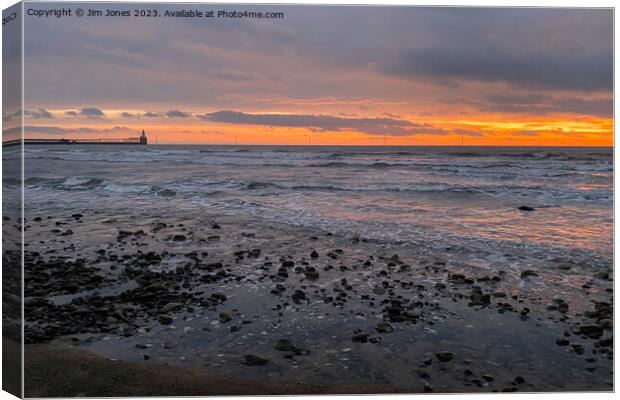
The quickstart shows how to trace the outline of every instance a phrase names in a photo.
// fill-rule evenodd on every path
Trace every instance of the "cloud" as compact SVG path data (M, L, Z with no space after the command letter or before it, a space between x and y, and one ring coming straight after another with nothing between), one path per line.
M44 109L40 109L36 110L25 110L24 115L31 118L38 119L52 119L54 118L52 114L46 110Z
M15 110L17 111L3 113L2 117L4 124L9 123L21 119L21 110Z
M222 21L205 24L198 20L161 24L126 19L73 21L64 25L42 19L28 28L24 42L27 62L24 68L29 81L25 95L31 108L65 109L77 105L98 105L120 110L128 106L165 111L138 113L141 118L166 118L166 111L172 109L243 110L337 115L340 111L350 115L367 109L370 116L387 111L403 115L457 115L475 111L475 107L498 108L484 97L497 90L496 81L509 93L543 89L548 94L579 97L574 91L611 91L611 62L613 55L613 11L608 9L472 8L383 7L378 14L376 7L329 7L277 6L287 17L276 24L265 24L247 20L232 24ZM502 105L510 113L546 113L561 106L564 110L587 111L603 115L604 104L567 101L550 103ZM460 101L450 104L441 100L458 97L473 101L475 106ZM435 127L391 128L395 131L430 129ZM324 98L333 99L333 105L320 102ZM170 5L153 5L159 10ZM359 105L348 102L361 98ZM377 126L365 129L375 133ZM16 48L15 60L22 49ZM250 10L266 6L248 6ZM570 94L555 91L571 90Z
M411 49L402 51L387 62L379 64L379 70L386 74L416 80L427 80L447 84L466 81L485 82L503 82L522 87L585 91L611 91L613 82L613 56L611 52L576 54L558 54L533 51L523 51L476 43L476 45L462 45L458 47L444 46Z
M139 118L139 115L134 114L127 112L122 112L121 115L122 118Z
M105 117L105 113L101 110L97 108L82 108L79 114L88 118L98 118Z
M613 117L613 101L611 98L607 99L589 99L571 96L569 97L555 97L547 95L537 94L498 94L485 96L485 101L476 107L481 111L487 111L507 113L538 114L549 114L556 113L586 115L590 115L608 118Z
M535 136L539 136L541 133L541 131L535 130L520 130L522 131L518 131L514 132L515 135L522 136L526 136L530 137Z
M426 124L421 124L401 119L391 118L347 118L324 115L300 114L251 114L234 111L220 111L197 116L202 120L210 122L277 127L305 128L314 132L357 131L375 135L382 135L403 136L417 134L447 134L449 131Z
M485 136L485 133L481 131L468 129L456 129L452 130L453 133L465 136L476 137L481 137Z
M68 128L56 126L49 126L27 125L24 129L25 134L36 133L51 135L85 134L98 134L105 135L113 133L133 133L138 136L137 130L123 126L118 126L107 128L100 128L82 127Z
M191 114L182 111L176 110L171 110L166 113L166 116L170 118L187 118L191 116Z
M4 128L2 131L3 135L3 139L6 139L7 136L16 135L18 134L21 135L22 129L22 127L20 126L15 126L17 127ZM20 137L16 137L14 138L9 138L12 139L17 139Z
M79 113L75 111L73 111L69 110L71 111L67 111L66 110L65 115L74 117L79 115Z
M40 109L36 110L24 110L24 116L35 119L53 119L54 117L50 112L44 109ZM3 122L7 123L21 119L21 110L16 110L16 111L4 113L3 116Z

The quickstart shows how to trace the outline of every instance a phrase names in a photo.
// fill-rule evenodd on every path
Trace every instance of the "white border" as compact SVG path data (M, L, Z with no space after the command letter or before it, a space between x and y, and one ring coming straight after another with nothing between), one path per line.
M476 0L472 1L464 0L445 0L441 1L433 0L418 1L414 0L315 0L311 1L289 0L264 0L220 1L192 2L175 0L165 1L132 0L126 3L187 3L254 4L300 4L349 5L408 5L431 6L466 6L499 7L582 7L590 8L597 7L613 8L615 4L610 0L523 0L519 1L509 0ZM483 397L487 399L508 399L523 400L538 397L543 397L553 400L583 400L586 395L588 399L612 399L614 394L600 393L578 393L512 394L505 393L501 394L469 394L459 395L461 399L468 400ZM417 396L432 396L427 394L423 395L368 395L363 397L370 399L388 398L396 400L400 400ZM313 399L349 399L357 398L361 396L296 396ZM3 10L17 1L5 0L0 0L0 4ZM620 245L616 238L614 229L614 255L619 253ZM0 400L15 399L9 394L2 391L0 395ZM614 222L615 220L615 212L620 206L620 200L614 196ZM618 41L618 33L614 28L614 56ZM294 398L290 396L261 396L268 399L285 398ZM446 399L455 395L431 395L435 398ZM614 118L618 113L618 103L614 101ZM619 85L614 78L614 98ZM614 378L615 388L620 382L616 372ZM619 177L614 173L614 190L617 185ZM23 95L24 83L22 78L22 111L24 107L24 99ZM614 371L617 372L618 362L617 356L614 361ZM79 3L84 2L77 0L58 1L64 3L74 2ZM614 171L616 170L615 145L614 146ZM614 322L617 326L618 316L615 312ZM617 265L616 258L614 258L614 272ZM614 77L618 70L614 64ZM25 24L22 23L22 39ZM616 11L614 7L614 20L615 22ZM0 175L3 168L0 162ZM22 60L23 58L23 39L22 41ZM22 158L22 176L23 174L23 156ZM44 2L36 0L30 2ZM108 1L112 3L122 1ZM614 119L614 133L615 131L615 117ZM186 399L195 399L195 397L190 397ZM22 114L22 127L24 123ZM104 3L95 1L92 3ZM0 357L2 350L0 345ZM22 228L22 239L24 233ZM2 379L0 374L0 384ZM22 190L22 199L24 195Z

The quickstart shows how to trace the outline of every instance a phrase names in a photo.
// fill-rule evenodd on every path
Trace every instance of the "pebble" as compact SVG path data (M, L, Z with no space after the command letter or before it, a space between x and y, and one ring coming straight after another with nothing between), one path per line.
M232 313L229 311L223 311L225 312L220 313L218 317L219 321L222 323L226 323L232 320Z
M521 272L520 277L523 279L530 277L537 277L538 275L539 274L535 271L531 270L525 270Z
M359 333L352 336L352 341L355 342L365 343L368 341L369 335L368 333Z
M285 352L294 351L296 347L295 346L293 342L289 339L279 339L276 343L275 348L277 351L281 351Z
M394 331L394 326L387 322L379 322L376 326L375 328L378 332L383 333L390 333Z
M453 359L455 355L454 353L447 351L443 351L445 352L440 352L436 353L436 356L438 360L443 362L447 362Z
M246 354L248 355L244 355L244 359L243 359L242 363L248 366L262 366L267 364L268 360L264 358L251 354Z

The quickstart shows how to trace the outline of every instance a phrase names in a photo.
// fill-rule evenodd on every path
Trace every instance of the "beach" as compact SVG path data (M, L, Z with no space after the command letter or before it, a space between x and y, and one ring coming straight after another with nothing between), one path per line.
M96 380L96 395L378 393L613 390L613 262L613 156L610 148L530 149L285 147L149 146L140 148L72 146L26 148L25 286L26 396L74 396ZM68 368L89 365L73 384L56 385L53 371L45 372L45 365L60 362ZM139 378L135 389L115 377L119 369ZM187 392L178 392L172 377L178 376ZM200 381L201 376L216 377L212 386Z

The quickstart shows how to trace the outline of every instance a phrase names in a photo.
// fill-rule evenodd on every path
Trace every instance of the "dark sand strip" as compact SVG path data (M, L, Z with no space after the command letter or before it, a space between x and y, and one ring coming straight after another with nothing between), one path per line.
M25 357L26 376L25 385L26 397L101 397L124 396L204 396L263 395L332 394L397 393L396 388L380 385L350 385L328 386L310 385L298 383L281 383L246 381L219 376L206 370L177 367L164 364L141 364L123 361L114 361L103 358L81 349L62 344L53 343L27 345Z

